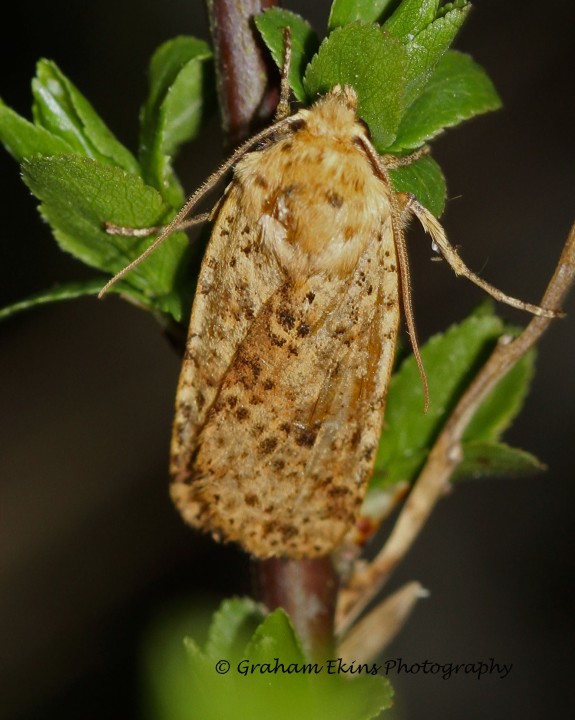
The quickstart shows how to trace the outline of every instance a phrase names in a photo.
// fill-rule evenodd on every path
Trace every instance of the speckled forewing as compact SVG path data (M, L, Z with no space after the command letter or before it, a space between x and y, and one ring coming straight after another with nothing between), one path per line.
M379 438L399 316L397 273L393 237L388 222L384 228L378 227L354 271L346 278L330 278L318 274L297 284L285 281L249 322L249 328L221 382L220 390L195 441L195 451L177 463L172 495L183 516L191 524L224 539L237 541L255 556L309 557L331 552L353 524L370 475Z
M258 217L251 216L243 201L244 187L235 181L229 187L217 211L212 235L203 260L194 301L183 363L178 386L171 450L171 475L177 478L186 474L190 456L196 447L197 436L215 399L238 346L244 338L263 305L284 281L284 276L277 264L262 247L258 233Z

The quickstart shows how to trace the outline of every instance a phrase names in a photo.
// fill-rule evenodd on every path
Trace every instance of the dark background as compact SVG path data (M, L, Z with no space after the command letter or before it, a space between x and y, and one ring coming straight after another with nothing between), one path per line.
M148 623L173 601L201 593L216 597L248 591L248 562L236 549L218 547L184 528L168 500L166 458L179 361L151 317L113 297L101 303L89 299L33 310L0 325L0 718L20 719L138 717L138 648ZM573 714L573 522L574 333L575 299L570 297L567 320L556 322L542 342L533 392L507 440L533 452L550 466L546 475L525 480L492 480L461 485L441 503L392 584L417 578L431 591L386 655L410 661L471 662L490 658L515 665L506 680L393 676L401 718L564 718ZM448 178L450 199L443 223L470 266L507 293L536 302L541 296L574 216L575 143L574 70L575 15L572 0L506 2L479 0L456 46L470 53L490 72L506 108L447 134L433 149ZM208 37L200 1L71 3L54 0L50 3L15 3L0 32L0 96L20 113L30 112L29 83L38 57L53 58L94 104L121 140L135 148L138 108L145 96L147 59L161 42L179 33ZM1 196L0 293L2 306L61 281L88 277L90 271L59 252L42 222L10 156L0 153ZM479 291L430 259L429 241L416 231L409 233L416 315L421 339L464 317L483 297ZM186 185L192 190L218 161L220 141L215 121L204 139L185 153L182 164ZM312 20L321 34L329 2L314 2ZM528 318L502 306L502 316L524 324ZM310 16L302 1L283 4Z

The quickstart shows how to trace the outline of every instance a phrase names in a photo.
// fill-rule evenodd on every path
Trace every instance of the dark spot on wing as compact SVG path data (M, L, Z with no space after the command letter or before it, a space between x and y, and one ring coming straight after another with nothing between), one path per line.
M236 412L235 414L237 419L241 421L246 419L249 417L250 413L248 409L244 407L239 407Z
M274 333L270 331L269 334L270 339L273 345L278 346L276 347L281 347L286 344L286 340L285 339L280 337Z
M334 191L328 190L325 194L326 199L329 204L333 207L337 209L341 208L344 202L343 197Z
M298 429L298 434L295 441L298 446L305 447L311 447L314 445L317 435L317 430L309 428L304 429Z
M307 124L305 120L302 118L298 118L291 123L290 124L290 128L291 128L293 132L297 132L301 130L305 130L307 128Z
M276 316L279 323L286 331L292 330L295 324L295 319L289 308L285 306L278 309Z
M278 443L277 438L273 437L267 437L262 440L259 445L259 449L261 453L265 455L270 453L277 447Z

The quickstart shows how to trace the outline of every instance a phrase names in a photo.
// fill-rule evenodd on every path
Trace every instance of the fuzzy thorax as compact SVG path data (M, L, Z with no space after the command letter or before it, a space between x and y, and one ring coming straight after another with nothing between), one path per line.
M310 110L302 110L293 117L293 131L260 151L247 154L237 165L235 174L244 191L245 209L261 229L261 240L271 251L279 263L293 279L318 273L343 277L352 271L366 247L383 228L389 218L388 190L380 178L375 175L370 161L356 139L366 136L365 128L357 121L355 94L351 88L337 89L320 100Z

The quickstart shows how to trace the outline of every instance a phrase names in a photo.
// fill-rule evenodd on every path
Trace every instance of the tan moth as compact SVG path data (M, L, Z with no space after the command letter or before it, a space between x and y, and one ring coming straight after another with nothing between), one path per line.
M233 179L210 215L214 227L201 267L177 394L171 453L171 495L182 516L191 525L225 541L235 541L256 557L313 557L331 553L353 527L371 475L382 424L402 305L427 396L427 386L415 335L404 233L406 222L415 214L455 272L466 276L497 299L536 314L556 314L506 296L469 271L450 244L439 222L410 195L394 193L388 170L413 159L379 156L357 114L357 97L352 87L337 87L310 107L288 116L285 70L279 120L246 143L196 192L148 250L119 275L123 275L144 258L177 227L227 170L233 168ZM203 215L184 224L207 219Z

